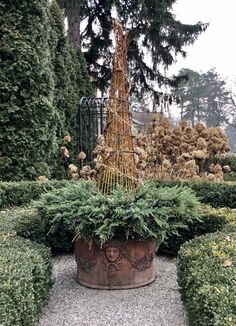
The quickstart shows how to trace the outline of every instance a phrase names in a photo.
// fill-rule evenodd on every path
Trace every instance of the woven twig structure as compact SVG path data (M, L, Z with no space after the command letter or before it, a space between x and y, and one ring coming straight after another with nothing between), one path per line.
M98 176L98 185L102 192L108 193L118 185L116 184L121 184L125 189L130 190L135 189L137 185L136 170L134 155L133 142L131 132L131 121L129 111L129 89L127 77L127 61L128 33L124 33L121 25L118 21L114 21L114 29L116 41L116 49L113 60L113 76L109 95L107 119L104 134L104 145L102 153L102 169Z

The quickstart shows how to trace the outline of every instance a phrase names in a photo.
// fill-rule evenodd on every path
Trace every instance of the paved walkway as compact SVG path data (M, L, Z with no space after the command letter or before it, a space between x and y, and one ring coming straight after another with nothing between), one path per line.
M54 258L54 266L53 271L55 283L51 292L50 302L45 308L38 326L142 326L188 326L185 310L180 299L176 277L176 261L162 256L156 258L156 272L157 278L155 282L145 287L129 290L118 290L110 291L89 289L79 285L75 280L76 264L72 255L62 255Z

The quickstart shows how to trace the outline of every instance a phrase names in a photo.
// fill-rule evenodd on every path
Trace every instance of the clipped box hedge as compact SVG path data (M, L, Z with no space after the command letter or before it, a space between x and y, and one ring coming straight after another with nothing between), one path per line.
M181 184L189 187L194 190L196 195L202 203L210 205L215 208L222 207L236 208L236 182L228 182L218 183L203 181L199 182L183 181L167 181L157 180L155 182L158 187L163 186L173 187L173 186Z
M44 246L16 236L12 233L0 233L0 317L1 315L0 324L6 326L30 326L35 324L38 319L39 314L48 297L48 293L52 283L51 278L51 257L50 250Z
M31 208L23 207L13 207L15 208L0 210L0 233L11 233L13 232L22 237L45 245L50 247L49 238L47 234L48 230L46 229L46 225L45 221L39 218L36 210Z
M71 183L74 181L60 180L55 180L53 181L33 181L11 182L0 182L0 208L4 208L16 206L22 206L27 204L34 200L39 199L40 195L46 192L50 191L54 189L59 189L65 186L69 183Z
M55 189L59 189L75 182L74 181L60 180L53 180L51 181L45 181L41 182L37 181L8 182L0 182L0 208L4 208L16 206L23 206L30 203L33 200L39 199L40 195ZM234 182L225 183L201 182L177 181L159 181L155 181L157 186L167 186L171 187L182 184L193 189L201 201L203 203L208 204L214 207L223 207L236 208L236 183Z
M162 243L159 249L159 252L164 253L170 255L176 256L181 246L186 242L198 236L204 235L209 233L213 233L219 231L223 229L227 226L234 224L236 224L236 211L231 209L225 208L216 209L210 206L204 205L202 209L202 213L201 220L197 221L188 224L188 228L184 229L179 229L178 234L174 234L168 237L164 243Z
M223 231L219 233L210 234L196 238L191 241L186 243L182 246L178 256L177 266L178 276L178 282L181 288L181 292L182 298L186 305L190 326L236 326L236 228L232 225L231 232Z

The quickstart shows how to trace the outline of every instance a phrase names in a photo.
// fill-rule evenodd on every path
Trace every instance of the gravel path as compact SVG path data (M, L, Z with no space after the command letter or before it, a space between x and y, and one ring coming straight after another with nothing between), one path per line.
M129 290L115 290L113 291L89 289L79 285L75 280L76 268L76 264L72 255L65 255L54 258L54 266L53 270L55 283L51 292L50 302L45 308L38 326L142 326L188 326L187 317L179 295L176 277L176 264L175 260L160 256L156 257L156 272L157 278L155 282L145 287Z

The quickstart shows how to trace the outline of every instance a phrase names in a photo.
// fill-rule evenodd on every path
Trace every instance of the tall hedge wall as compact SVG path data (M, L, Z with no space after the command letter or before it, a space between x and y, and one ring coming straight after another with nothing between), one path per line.
M0 136L0 173L1 179L6 181L11 180L33 179L40 174L50 175L50 165L48 159L57 151L56 132L56 111L53 105L54 89L54 83L51 70L50 53L48 43L50 28L48 18L48 5L47 0L28 0L16 1L2 0L0 7L0 27L2 36L0 46L1 69L0 74L0 88L1 98L0 111L1 109L0 122L1 129Z
M57 111L59 120L57 126L57 137L60 144L63 145L62 142L64 136L68 135L72 136L73 142L73 146L76 150L76 138L77 134L76 125L76 115L79 92L76 82L76 77L73 58L66 34L65 30L63 14L56 1L52 1L49 6L50 12L50 26L51 28L49 41L53 73L54 83L55 83L54 98L53 104ZM58 148L55 156L51 158L52 165L52 177L54 178L61 179L66 177L65 171Z
M76 119L77 105L80 96L91 95L92 89L82 53L75 55L69 47L64 25L64 19L61 11L55 1L50 3L46 0L26 0L16 1L2 0L0 6L0 58L1 62L0 83L1 102L0 107L1 112L0 121L0 180L5 181L33 180L40 175L45 175L52 178L64 178L65 176L60 159L59 151L64 135L71 134L73 141L71 150L74 154L78 153L78 136Z

